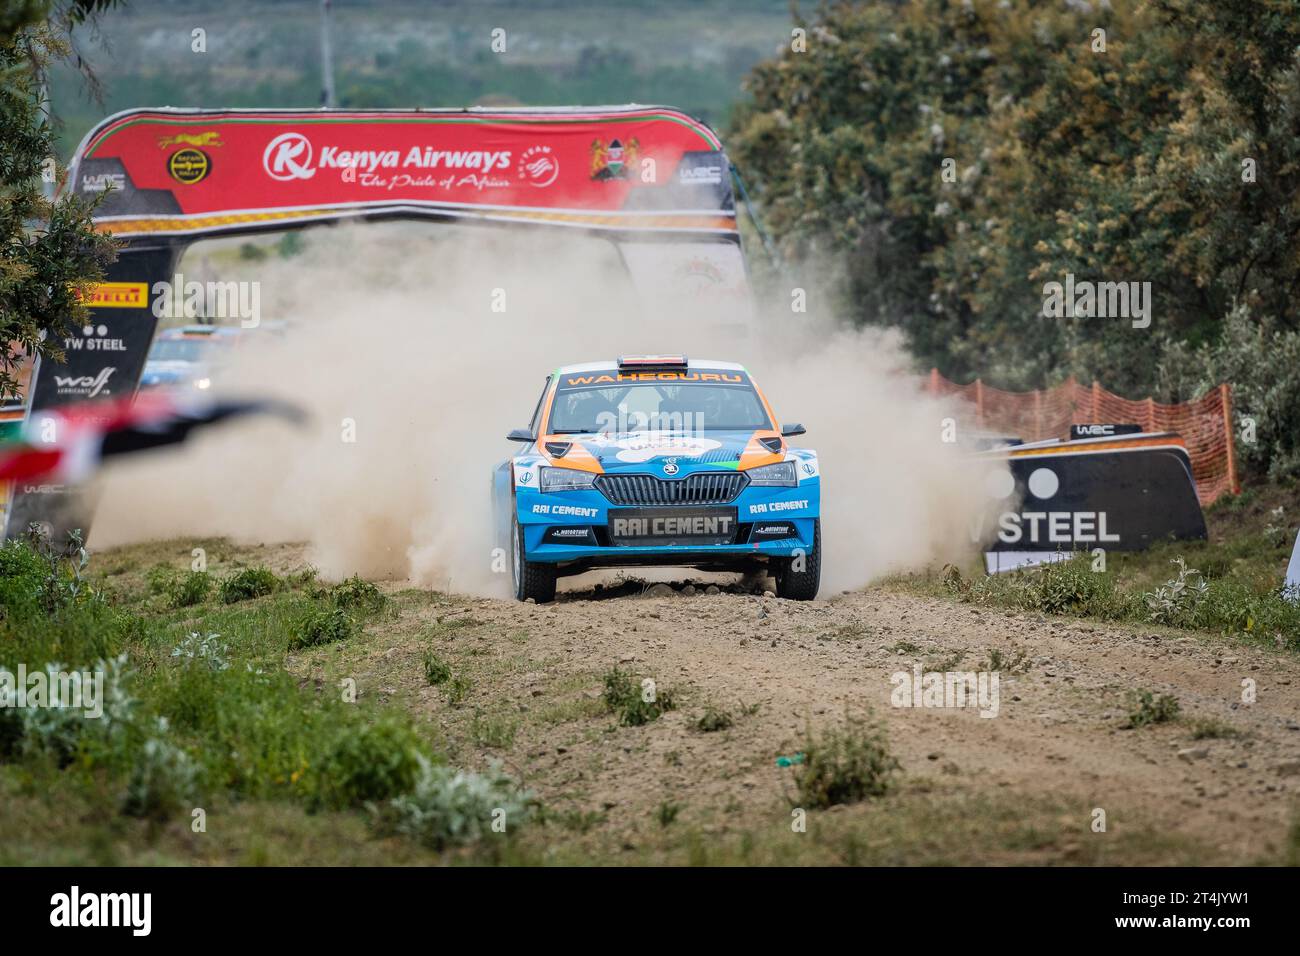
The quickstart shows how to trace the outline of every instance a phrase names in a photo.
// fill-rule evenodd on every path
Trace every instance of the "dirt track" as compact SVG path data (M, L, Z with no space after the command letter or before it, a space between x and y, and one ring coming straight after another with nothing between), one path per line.
M1034 815L1031 835L1010 848L993 837L982 850L952 855L938 832L930 859L1089 862L1277 862L1300 789L1300 662L1271 650L1167 630L1125 628L980 609L879 587L806 604L731 593L589 599L568 596L547 607L452 596L431 606L406 608L395 623L373 626L371 641L348 659L367 683L432 717L464 763L501 758L552 806L604 815L590 839L606 848L643 849L656 839L655 807L676 803L682 821L705 834L789 829L789 771L775 768L775 757L800 750L806 720L819 727L868 711L883 722L903 769L901 793L864 812L911 818L918 831L902 841L924 840L944 814ZM1027 672L1001 675L999 715L985 720L973 710L891 708L891 674L923 661L926 670L984 670L990 648L1024 652ZM615 665L680 692L682 707L643 727L616 728L599 703L600 675ZM459 707L424 682L419 660L430 647L473 677L473 690ZM1178 697L1182 720L1126 730L1127 693L1139 687ZM703 733L691 726L708 702L739 715L741 705L760 705L724 733ZM1193 740L1191 718L1213 718L1231 725L1241 737ZM493 718L512 721L518 729L510 743L482 746L480 727ZM1258 702L1241 706L1242 679L1256 680ZM1092 813L1099 806L1107 813L1107 834L1091 832ZM1141 831L1141 849L1113 849ZM988 830L980 821L969 840Z

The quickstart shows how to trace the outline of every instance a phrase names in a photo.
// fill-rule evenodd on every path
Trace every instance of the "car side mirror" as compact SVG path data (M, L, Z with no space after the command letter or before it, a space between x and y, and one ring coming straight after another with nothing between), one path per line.
M799 423L783 423L781 426L781 436L788 437L802 435L806 433L805 427Z
M531 442L536 440L536 436L527 428L517 428L510 431L506 437L508 441L523 442Z

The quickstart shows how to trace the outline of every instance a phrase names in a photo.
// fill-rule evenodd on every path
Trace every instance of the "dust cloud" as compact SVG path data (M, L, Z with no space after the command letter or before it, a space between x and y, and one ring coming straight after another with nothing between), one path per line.
M799 442L818 450L823 474L823 594L864 584L880 575L969 555L971 522L988 522L982 471L942 438L943 421L959 411L921 393L895 336L878 330L847 331L819 312L815 290L807 313L793 314L785 292L748 324L732 304L667 295L668 289L635 288L615 246L600 239L409 223L311 229L298 256L251 262L236 255L233 245L195 246L180 268L260 281L263 327L245 333L232 363L216 376L220 394L285 398L310 411L311 421L298 429L276 422L234 423L200 432L179 450L138 455L107 470L90 543L94 548L183 535L226 536L243 542L307 541L309 559L328 580L354 574L476 594L505 595L508 575L494 569L491 470L516 448L503 437L510 428L526 425L548 373L561 364L612 358L624 352L674 353L741 362L751 371L784 421L801 421L809 431Z

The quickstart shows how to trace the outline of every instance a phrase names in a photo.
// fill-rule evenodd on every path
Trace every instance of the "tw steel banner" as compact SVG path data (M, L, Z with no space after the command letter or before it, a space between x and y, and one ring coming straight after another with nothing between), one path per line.
M1124 437L1033 445L986 453L985 458L1006 458L1010 474L997 473L997 485L990 484L989 494L1004 501L993 536L984 528L978 536L986 540L986 557L1095 550L1139 551L1168 540L1203 540L1208 536L1184 442L1174 434L1140 434ZM990 560L991 570L999 562Z
M246 230L251 225L272 226L388 212L523 221L601 229L735 234L735 216L728 161L715 134L705 125L671 109L622 107L572 110L266 111L139 110L116 115L91 132L78 150L69 182L82 195L110 191L96 218L116 235L176 235Z
M158 322L151 308L153 279L171 274L179 248L166 245L127 248L108 268L106 280L92 292L86 324L72 328L59 344L64 356L62 361L39 359L36 364L27 393L28 419L35 412L74 402L132 396L139 381ZM75 528L88 529L92 502L81 487L61 484L22 482L13 484L3 521L7 538L20 535L30 523L44 524L55 537Z

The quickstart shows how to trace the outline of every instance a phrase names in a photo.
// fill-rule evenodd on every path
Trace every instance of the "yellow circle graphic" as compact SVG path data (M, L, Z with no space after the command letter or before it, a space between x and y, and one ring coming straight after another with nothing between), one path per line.
M210 160L207 154L200 150L191 148L186 148L173 153L168 160L168 168L172 177L182 184L191 185L202 181L209 173L211 166Z

